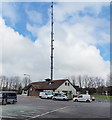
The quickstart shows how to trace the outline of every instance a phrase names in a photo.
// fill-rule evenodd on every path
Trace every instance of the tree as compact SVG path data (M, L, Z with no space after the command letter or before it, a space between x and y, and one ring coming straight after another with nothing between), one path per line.
M8 91L13 90L17 91L20 90L18 91L22 90L22 88L21 81L19 76L15 76L7 77L5 75L1 75L3 76L0 76L0 80L1 78L0 83L1 83L0 86L0 90L6 91L7 90Z
M111 73L107 75L106 87L107 86L112 86L112 71Z
M2 75L1 77L0 75L1 82L0 86L0 90L4 90L2 89L6 90L8 78L4 75Z
M73 75L71 78L73 86L76 86L76 81L77 83L76 79L75 75L74 77Z
M78 78L78 82L80 89L82 86L82 82L81 75L79 75Z
M18 94L22 94L22 84L20 83L19 82L18 91L17 90Z

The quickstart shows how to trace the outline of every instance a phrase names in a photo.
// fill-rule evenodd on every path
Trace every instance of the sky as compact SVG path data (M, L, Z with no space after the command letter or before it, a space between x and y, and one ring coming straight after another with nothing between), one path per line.
M110 69L110 9L110 3L108 2L76 2L54 2L54 79L60 79L69 77L73 76L84 75L93 76L97 76L101 77L105 79L109 73ZM0 37L1 35L0 42L0 57L1 55L0 64L0 70L2 75L11 76L19 76L24 77L24 73L29 74L32 81L37 81L42 80L46 78L50 78L50 47L51 17L51 2L4 2L0 4L0 29Z

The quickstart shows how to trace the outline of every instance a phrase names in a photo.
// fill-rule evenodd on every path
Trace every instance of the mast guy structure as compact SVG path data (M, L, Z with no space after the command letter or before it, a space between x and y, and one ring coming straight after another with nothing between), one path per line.
M53 43L54 39L53 26L54 25L53 18L53 3L52 1L51 8L51 80L53 80L53 64L54 66L53 61L53 54L54 56L53 52L54 54L53 49L54 51Z

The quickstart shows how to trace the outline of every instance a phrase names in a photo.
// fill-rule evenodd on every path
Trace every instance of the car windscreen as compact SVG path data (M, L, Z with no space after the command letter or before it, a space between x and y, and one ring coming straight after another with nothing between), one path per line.
M66 95L61 95L61 97L66 97Z
M51 93L47 93L47 95L53 95Z
M0 99L2 97L2 93L0 93Z
M7 96L16 96L16 93L7 93Z
M84 96L78 96L78 98L82 98Z

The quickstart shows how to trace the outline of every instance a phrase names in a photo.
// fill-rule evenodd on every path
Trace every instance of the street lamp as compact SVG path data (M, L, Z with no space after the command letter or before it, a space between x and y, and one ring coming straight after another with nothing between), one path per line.
M28 74L24 74L24 75L29 77L29 85L30 83L30 75Z

